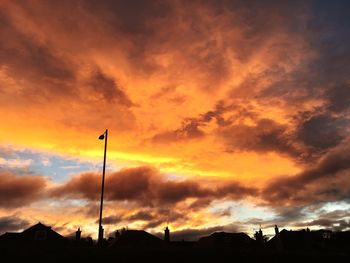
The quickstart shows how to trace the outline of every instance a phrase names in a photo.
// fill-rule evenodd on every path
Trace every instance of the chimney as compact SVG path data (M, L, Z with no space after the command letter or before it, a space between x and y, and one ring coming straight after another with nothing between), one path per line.
M277 225L275 225L275 235L277 236L279 234L279 230Z
M120 236L120 233L118 229L115 233L115 240L118 240Z
M76 232L76 241L80 241L81 235L82 230L81 232L80 228L80 226Z
M170 231L168 227L169 226L167 226L164 231L164 241L166 242L170 242Z

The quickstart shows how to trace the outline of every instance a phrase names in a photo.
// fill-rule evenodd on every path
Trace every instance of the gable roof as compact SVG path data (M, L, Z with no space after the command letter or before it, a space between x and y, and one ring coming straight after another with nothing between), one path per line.
M13 245L27 244L42 243L63 244L69 240L58 233L51 229L51 227L40 223L40 222L32 226L19 233L10 233L8 232L0 236L0 241L2 244Z
M163 240L162 240L155 236L143 230L125 230L113 243L114 246L159 246L163 244Z
M235 247L247 247L253 244L254 240L250 238L247 234L243 233L235 233L219 232L215 232L209 236L200 238L198 241L197 246L202 247L222 246Z
M28 228L22 232L23 237L26 239L36 239L38 233L41 232L45 233L45 240L63 240L67 239L55 231L50 228L52 227L44 225L40 222Z
M276 235L268 241L267 246L272 248L285 249L303 249L318 248L323 245L324 233L332 233L328 230L308 231L304 229L295 231L289 231L284 229L277 235Z

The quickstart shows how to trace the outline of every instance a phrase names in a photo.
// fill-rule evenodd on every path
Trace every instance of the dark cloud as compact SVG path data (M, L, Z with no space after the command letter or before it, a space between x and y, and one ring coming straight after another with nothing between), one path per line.
M206 197L207 198L202 198L194 200L190 205L189 208L195 210L205 207L209 206L211 204L212 200L212 198Z
M270 219L253 218L243 222L240 222L240 224L260 226L264 229L269 228L274 228L276 224L281 230L282 228L291 229L289 228L299 229L304 227L323 228L329 229L335 231L342 231L346 230L350 227L349 223L349 219L350 213L346 210L340 210L340 209L328 212L324 209L325 205L329 208L335 203L330 203L324 202L315 204L300 206L291 207L287 207L275 206L274 209L276 216Z
M296 137L306 145L313 148L312 152L318 152L327 149L331 148L339 144L345 137L344 130L348 122L340 118L329 115L314 115L309 118L304 120L297 129Z
M269 228L274 228L276 224L280 228L287 228L296 226L297 227L303 227L302 223L306 221L310 215L309 206L301 206L285 207L277 205L275 206L271 203L271 207L274 212L275 216L271 219L253 218L249 219L242 223L247 225L251 225L260 226L264 229ZM318 213L314 211L312 214L316 215Z
M27 175L19 176L4 172L0 172L0 207L11 208L21 207L22 206L27 205L39 199L43 193L47 184L46 178L38 176L31 176Z
M275 208L276 212L278 212L278 216L277 216L276 220L279 224L282 222L287 223L285 222L298 221L304 218L306 215L305 207L301 206L297 206L295 207L287 207Z
M174 205L169 208L166 207L170 207L166 205L161 207L155 207L151 208L152 214L151 212L152 218L148 218L148 216L144 217L141 217L140 220L145 221L144 225L143 226L144 229L160 227L170 223L173 224L175 223L181 225L187 223L191 221L191 216L189 216L190 210L189 211L186 204L183 204L179 206L178 207ZM128 217L128 220L131 220L131 217ZM182 212L187 210L187 213Z
M152 215L159 220L162 220L163 223L185 222L191 219L188 214L184 213L183 214L184 209L180 207L168 206L162 206L164 207L159 207L155 209L155 213Z
M337 116L324 110L330 105L310 111L302 111L292 115L289 124L281 124L272 119L262 118L248 105L234 105L234 103L219 101L215 106L213 110L208 111L195 118L191 118L184 121L182 127L178 129L158 134L153 137L152 141L158 143L169 143L192 139L198 139L207 135L203 130L210 122L215 121L217 128L211 132L222 139L225 145L227 152L249 151L261 153L268 152L275 152L293 159L297 162L313 162L321 157L331 149L340 144L346 137L346 132L350 121L344 116ZM252 123L248 125L243 121L248 118Z
M112 201L119 201L123 200L134 201L147 205L175 203L183 201L189 198L193 198L197 199L202 198L216 199L224 198L239 199L244 196L257 194L257 189L243 186L236 182L230 182L222 183L212 182L215 184L207 187L196 181L188 180L184 180L180 181L167 179L156 170L149 167L138 167L134 168L123 169L118 172L111 173L106 176L106 199ZM67 182L53 189L51 193L52 197L62 197L85 198L91 200L98 200L100 188L100 175L90 173L86 173L72 178Z
M348 110L350 106L350 85L349 83L345 83L341 85L334 85L329 88L325 91L325 96L328 100L328 106L327 104L328 109L332 112L339 113L341 113Z
M262 195L265 200L272 204L285 206L327 201L336 201L348 199L350 196L350 185L348 179L347 179L350 173L350 158L349 154L350 146L349 142L344 142L344 143L329 151L313 168L309 168L298 174L293 176L289 176L275 180L263 191Z
M165 221L161 219L157 220L148 221L143 227L146 229L150 228L154 228L158 227L163 224L164 226Z
M74 177L65 184L56 188L52 189L52 194L55 198L57 196L70 195L77 195L83 198L95 200L99 200L98 199L100 188L99 176L96 174L90 174L88 173L78 177Z
M203 187L199 184L193 181L188 181L176 182L170 181L167 181L163 182L157 193L159 199L163 200L166 202L177 202L185 199L189 197L201 198L206 196L211 195L211 193L208 189Z
M297 67L290 71L285 71L282 66L278 71L274 70L273 74L261 74L263 78L274 76L272 83L259 92L258 98L265 100L274 97L284 101L288 105L298 104L309 101L313 99L327 100L327 111L341 112L347 108L346 101L348 101L349 71L349 65L345 62L350 51L349 47L350 37L345 33L350 22L349 16L347 15L345 10L349 7L347 1L340 1L332 3L328 3L324 1L309 3L304 2L304 5L293 5L295 9L304 6L304 11L298 13L305 18L298 17L298 19L288 19L289 23L295 24L289 30L290 33L297 33L303 40L303 47L298 53L308 55L307 49L313 50L315 55L305 60ZM290 52L294 49L281 49L285 52ZM278 67L281 64L276 63Z
M103 217L102 222L103 220L103 224L110 225L118 224L119 223L123 220L122 216L116 215L111 215L109 216ZM100 221L98 220L94 223L98 223Z
M0 65L6 68L9 76L23 82L30 81L30 85L20 91L25 95L27 99L32 98L38 100L45 98L51 98L55 95L65 96L74 94L74 89L72 89L75 78L74 68L70 65L70 61L64 58L51 49L44 43L40 42L28 33L20 31L16 25L14 25L10 17L6 14L4 10L0 11L0 24L1 22L0 33L1 37L7 40L0 43ZM0 87L0 91L4 91L6 87Z
M199 139L205 136L203 129L207 124L213 120L219 125L222 126L228 124L222 115L226 112L232 109L232 105L227 105L222 101L218 101L215 105L214 109L201 114L197 117L189 118L183 120L181 127L175 130L171 131L166 131L155 135L151 140L156 143L174 143L185 140L194 139Z
M311 105L314 100L323 101L322 105L315 106L308 118L294 123L290 130L292 136L290 141L294 144L301 144L297 151L297 155L301 154L304 161L309 162L319 158L329 150L340 144L345 137L344 133L349 126L348 118L350 93L349 84L349 65L346 61L350 51L349 47L350 37L345 33L350 22L349 17L344 10L348 9L348 3L344 2L328 3L322 1L309 4L298 5L287 3L273 6L283 13L286 7L300 10L298 19L288 19L282 24L286 27L282 30L291 34L297 33L301 46L296 45L293 47L286 43L274 54L277 56L292 52L304 54L304 58L312 54L307 50L314 50L315 54L299 63L297 67L287 70L283 65L284 59L277 60L273 65L255 74L250 74L238 87L234 87L229 96L246 100L248 104L250 100L256 100L261 105L270 105L277 103L281 108L288 107L297 111L305 105ZM291 113L288 118L300 117L298 113ZM266 79L270 80L267 85L261 85ZM272 8L269 4L264 3L264 8ZM267 29L277 29L268 24ZM272 146L279 150L280 144ZM273 134L273 138L279 138L278 134ZM295 153L295 149L292 149L292 157ZM258 19L255 15L253 21ZM265 27L266 23L260 26Z
M218 213L218 216L223 217L231 217L232 215L232 213L231 208L225 208L227 209L223 209L219 211L218 211L217 215Z
M152 37L152 33L155 33L146 21L150 19L165 18L172 12L171 6L168 1L157 1L147 0L136 4L129 1L121 1L107 0L102 3L99 1L94 0L94 1L83 2L82 7L91 12L103 17L108 18L110 24L114 30L130 36L136 36L140 35L146 37Z
M283 154L287 154L296 157L301 154L298 150L290 135L286 126L269 119L260 119L253 125L247 125L243 124L233 125L221 129L220 134L228 146L228 149L234 151L242 151L269 152L277 152Z
M171 131L167 131L157 134L152 138L152 142L159 143L175 143L184 140L193 139L197 139L202 137L206 134L200 129L201 123L200 123L195 119L187 119L183 121L182 126L181 128Z
M318 227L329 229L335 231L344 231L349 229L350 227L350 214L348 211L344 210L336 210L329 212L325 212L321 210L316 213L317 215L317 219L309 220L305 221L301 223L294 223L295 225L307 227Z
M316 227L320 228L318 227L329 229L335 231L344 231L349 229L350 227L350 220L337 220L324 218L321 218L313 220L303 223L304 224L299 224L297 225L308 227L312 227L312 226Z
M318 58L313 61L313 68L319 75L317 79L318 83L327 84L331 86L337 86L337 89L341 87L345 83L349 83L349 65L346 61L350 51L350 39L349 35L345 33L350 23L350 19L346 11L349 7L349 3L346 1L339 1L332 3L327 3L327 1L320 1L318 2L314 2L312 12L313 14L310 26L311 31L309 37L314 49L318 51L320 55ZM330 88L337 93L338 91Z
M116 102L124 106L129 107L134 105L132 102L121 88L119 87L114 79L103 74L100 70L96 70L92 76L90 81L89 83L93 88L94 90L102 95L105 101L110 102Z
M151 140L157 143L174 143L185 140L194 139L198 139L213 133L223 141L227 152L251 151L260 153L269 152L274 152L293 159L298 162L312 162L316 160L333 147L339 145L346 136L345 132L348 125L349 121L342 117L323 113L324 109L320 109L313 111L302 111L292 115L290 123L284 124L279 123L272 119L264 118L260 117L249 104L243 105L221 101L214 106L214 109L201 114L197 117L190 118L183 121L182 127L178 129L157 134ZM208 133L204 133L204 129L210 122L215 122L217 126L215 130ZM246 124L245 119L250 119L251 124Z
M5 217L0 217L0 233L15 231L18 231L24 229L28 227L30 223L27 220L19 218L15 216L3 216Z
M254 187L252 187L244 186L237 182L233 181L229 182L224 182L217 186L214 196L219 197L217 198L223 197L227 197L233 199L239 199L244 196L253 196L259 194L259 191Z
M203 77L209 80L213 85L221 81L226 78L231 69L230 64L223 53L220 44L215 40L207 37L211 29L201 25L202 17L200 12L179 12L178 7L189 5L182 11L198 9L211 10L212 6L204 5L197 3L184 3L180 2L176 3L169 1L144 1L136 5L127 1L107 1L102 4L98 2L83 3L81 6L87 13L92 13L101 18L109 32L114 35L118 35L120 39L127 39L128 45L124 47L129 62L137 66L133 68L134 73L150 75L156 72L174 68L173 63L167 67L160 65L155 58L157 54L163 53L166 50L172 52L177 61L179 61L184 69L189 68L196 71ZM186 23L183 27L178 28L175 21ZM214 90L213 86L209 84L202 88ZM195 41L196 45L188 45L188 39ZM182 64L183 57L187 59L187 63Z
M346 132L349 122L346 118L339 116L334 116L331 114L324 114L320 110L313 112L301 112L292 117L294 127L286 124L280 124L274 120L266 119L253 118L254 125L238 124L227 124L219 129L218 135L222 137L226 144L228 151L243 151L266 152L275 152L292 158L296 161L301 161L305 163L314 161L321 157L331 149L341 144L346 137Z
M138 211L137 213L130 215L132 216L127 217L128 220L136 220L149 221L153 219L154 219L155 216L151 213L148 211Z
M122 213L113 213L107 216L102 219L103 224L115 225L128 224L132 223L136 221L142 221L142 229L154 228L165 224L170 222L174 223L175 222L179 223L188 221L190 219L187 215L182 213L182 210L174 206L172 209L170 209L159 207L146 208L144 207L138 207L132 214L128 214L128 212ZM98 211L98 207L96 207L96 211ZM95 221L98 223L98 220Z
M90 202L89 205L88 205L84 207L80 207L75 210L76 215L77 214L81 214L85 216L87 218L98 218L99 214L100 204L92 202Z

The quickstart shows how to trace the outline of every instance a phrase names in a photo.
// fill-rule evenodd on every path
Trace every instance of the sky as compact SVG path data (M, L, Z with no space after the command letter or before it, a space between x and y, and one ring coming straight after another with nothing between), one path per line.
M228 1L134 0L59 0L48 1L36 0L0 0L0 232L19 231L39 221L68 236L81 227L83 236L97 237L99 204L104 143L97 137L109 128L103 222L106 236L123 227L159 233L169 224L173 238L191 240L215 231L245 232L251 236L260 226L266 235L272 235L275 223L281 228L292 229L308 228L315 229L350 230L350 33L349 0L322 1L232 0Z

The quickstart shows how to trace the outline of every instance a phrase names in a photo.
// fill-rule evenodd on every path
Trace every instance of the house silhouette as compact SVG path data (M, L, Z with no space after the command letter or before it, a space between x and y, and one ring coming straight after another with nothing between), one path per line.
M269 248L277 250L302 250L321 249L326 248L333 240L333 235L332 231L328 230L323 230L311 231L308 229L297 230L295 231L283 229L281 232L276 232L275 236L268 241L267 246Z
M236 248L238 249L251 247L255 244L255 240L254 240L244 233L235 233L219 232L215 232L209 236L200 238L196 244L196 247L205 248L216 248L220 247L227 248Z
M53 246L57 246L64 245L68 243L68 239L64 237L55 231L50 228L52 227L42 224L40 222L19 233L10 233L8 232L0 236L0 244L5 245L14 245L18 246L23 245L37 245L44 246L42 245Z
M24 262L30 259L44 258L48 262L68 262L73 258L77 262L111 262L118 258L119 262L142 262L146 261L157 262L163 261L172 262L224 262L233 255L236 262L245 262L248 258L255 262L280 262L272 260L284 255L288 262L295 262L298 258L318 260L308 262L319 262L325 258L332 258L336 262L349 262L350 231L340 232L334 232L327 230L310 231L309 229L290 231L284 229L280 231L275 226L275 236L267 242L261 243L244 233L217 232L201 238L197 241L176 241L176 236L170 239L170 229L166 228L163 236L157 237L145 231L124 229L115 232L115 236L103 241L102 245L94 243L91 237L86 238L82 237L80 228L69 238L64 237L50 227L39 222L19 233L6 233L0 236L0 251L2 251L2 258L4 262ZM160 261L154 261L156 257Z
M117 234L115 238L110 245L110 247L161 247L163 246L165 242L159 238L143 230L125 230L120 233L118 231L118 236Z

